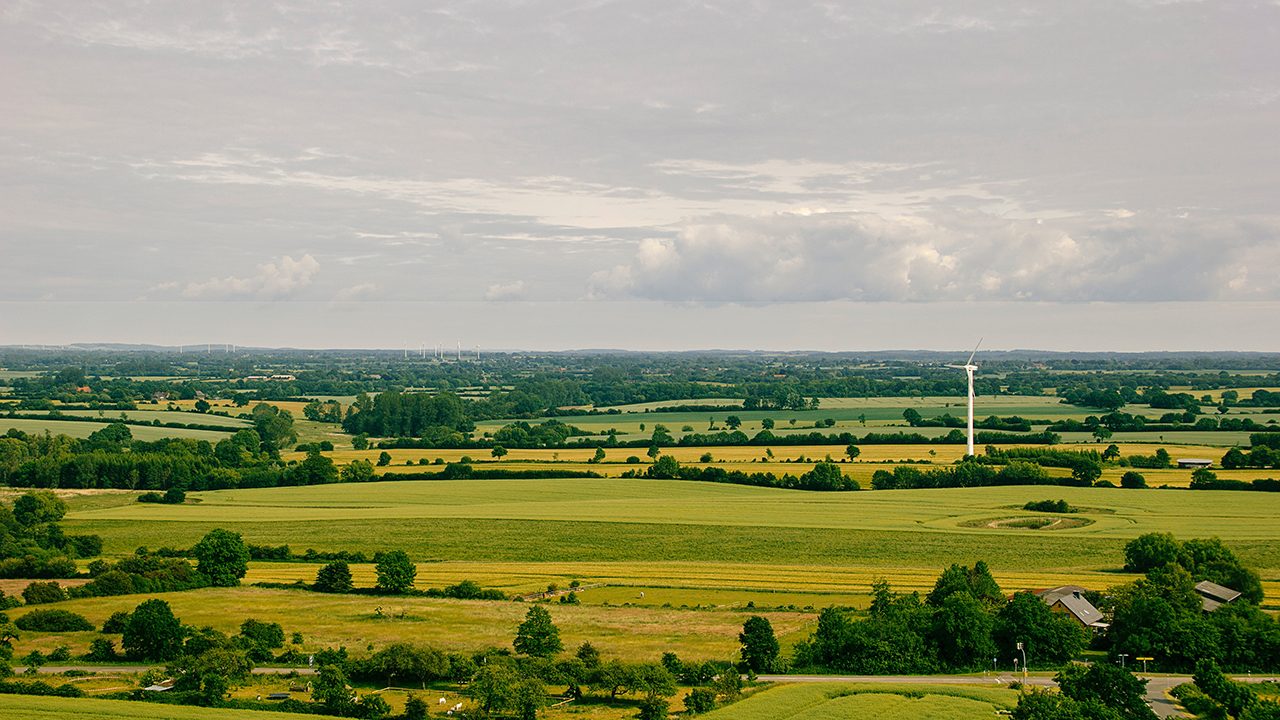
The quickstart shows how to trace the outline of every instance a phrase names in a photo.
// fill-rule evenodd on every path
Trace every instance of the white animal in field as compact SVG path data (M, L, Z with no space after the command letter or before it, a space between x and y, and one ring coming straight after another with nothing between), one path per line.
M445 697L440 697L438 700L438 704L439 704L443 705L446 701Z

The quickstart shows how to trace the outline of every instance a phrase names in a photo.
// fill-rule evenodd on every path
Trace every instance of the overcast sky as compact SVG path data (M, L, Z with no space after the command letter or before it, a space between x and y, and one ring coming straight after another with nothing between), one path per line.
M1280 349L1274 318L1280 307L1280 2L1079 1L1075 2L607 2L396 2L7 2L0 20L0 343L116 340L330 346L464 341L489 347L763 347L845 349L964 346L968 335L987 334L997 346L1105 349Z

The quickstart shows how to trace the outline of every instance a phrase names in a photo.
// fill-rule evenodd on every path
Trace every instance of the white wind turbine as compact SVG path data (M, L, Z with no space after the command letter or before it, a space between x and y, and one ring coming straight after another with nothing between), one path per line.
M974 440L974 402L975 398L974 387L974 375L979 367L972 362L982 341L981 337L965 365L945 365L949 368L964 369L967 375L968 385L967 430L967 454L972 457L975 453Z

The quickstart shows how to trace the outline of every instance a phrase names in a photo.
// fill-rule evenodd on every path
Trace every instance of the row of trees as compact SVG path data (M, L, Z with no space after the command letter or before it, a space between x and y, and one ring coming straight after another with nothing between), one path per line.
M810 470L799 475L784 474L780 477L772 473L749 473L712 466L704 467L683 466L671 455L661 455L642 472L633 470L625 471L621 477L642 477L658 479L671 479L817 491L854 491L862 489L857 481L845 475L839 465L829 459L819 462Z

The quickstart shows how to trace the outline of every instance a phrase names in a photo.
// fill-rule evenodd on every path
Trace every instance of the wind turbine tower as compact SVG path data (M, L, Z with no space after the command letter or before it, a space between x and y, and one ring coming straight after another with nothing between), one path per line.
M974 383L974 375L978 368L973 362L975 356L982 341L981 338L967 361L964 365L947 365L946 367L957 369L965 369L968 383L967 404L967 455L971 456L975 455L974 438L974 404L975 400Z

